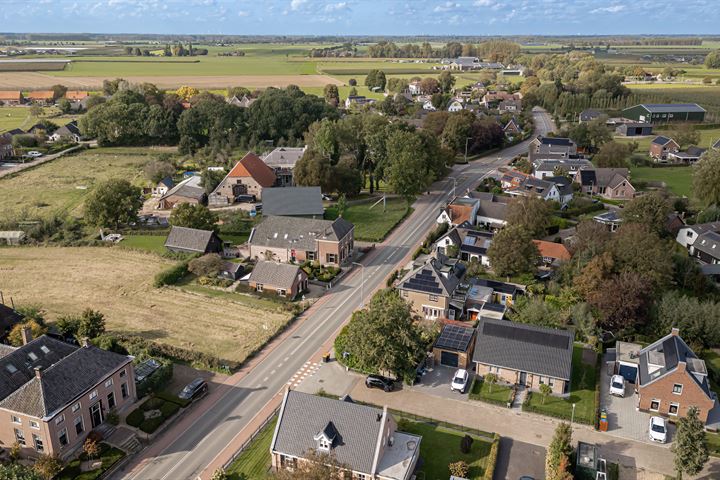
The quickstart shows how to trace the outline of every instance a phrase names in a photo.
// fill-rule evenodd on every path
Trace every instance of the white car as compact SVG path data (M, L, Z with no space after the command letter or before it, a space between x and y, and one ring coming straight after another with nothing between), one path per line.
M29 151L27 154L27 156L33 158L37 158L42 156L44 155L40 152L36 151Z
M460 393L464 393L467 387L469 376L467 370L463 369L458 369L455 373L452 380L451 385L451 391L459 391Z
M617 396L624 397L625 393L625 378L621 375L613 375L610 380L610 385L609 394Z
M655 416L650 417L649 430L649 436L650 440L660 443L666 443L667 439L667 424L665 419L661 417Z

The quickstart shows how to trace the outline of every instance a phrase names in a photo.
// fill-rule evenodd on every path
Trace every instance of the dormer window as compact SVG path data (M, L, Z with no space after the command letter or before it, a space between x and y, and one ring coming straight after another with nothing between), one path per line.
M333 423L329 421L323 430L319 432L313 437L316 442L317 450L325 452L329 452L332 448L336 439L337 439L339 435Z
M318 442L318 449L324 451L329 451L331 446L330 442L326 439L325 438L321 438Z

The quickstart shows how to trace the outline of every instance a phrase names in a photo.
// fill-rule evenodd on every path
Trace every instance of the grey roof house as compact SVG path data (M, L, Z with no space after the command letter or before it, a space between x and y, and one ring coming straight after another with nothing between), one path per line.
M413 476L419 457L419 449L422 437L398 431L396 421L386 408L377 408L354 403L349 397L339 400L287 390L280 409L271 445L272 468L276 471L286 469L294 469L313 452L332 455L349 470L355 479L410 480Z
M263 199L263 215L288 216L295 216L322 219L324 212L321 189L318 185L309 187L296 187L274 188L268 189L264 192Z
M555 393L561 394L568 392L571 376L574 333L570 331L554 329L496 319L482 318L477 328L477 334L473 358L478 374L483 375L490 373L496 374L501 379L510 383L523 385L532 388L539 388L539 384L549 384Z
M250 275L248 282L250 287L261 293L271 291L283 296L293 299L300 293L307 289L308 279L307 273L297 265L262 260L257 262Z
M293 171L297 162L301 159L308 147L279 147L267 154L262 158L266 165L272 169L277 177L279 186L289 186L294 185L293 175Z
M222 252L223 246L222 241L213 231L196 229L185 227L173 226L168 236L164 245L167 249L174 252L193 253L217 253Z

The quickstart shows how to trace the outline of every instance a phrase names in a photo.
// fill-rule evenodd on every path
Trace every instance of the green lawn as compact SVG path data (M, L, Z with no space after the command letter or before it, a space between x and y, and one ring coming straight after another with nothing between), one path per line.
M408 204L403 198L392 198L387 200L387 207L384 212L382 203L371 207L375 201L365 202L353 205L349 205L342 217L351 222L355 225L355 239L365 241L377 242L382 241L397 224L411 212ZM337 218L338 215L336 206L326 208L325 217L331 220Z
M102 461L102 467L96 470L85 472L81 472L80 467L81 460L87 459L87 457L83 452L79 459L75 459L68 463L66 467L57 475L56 480L94 480L98 478L113 465L125 456L124 452L114 447L111 447L104 443L100 443L100 458Z
M6 107L0 107L0 133L17 128L27 129L36 123L40 118L30 115L30 107L14 107L8 106ZM45 115L58 112L58 110L53 107L48 107L44 109ZM54 119L50 117L45 117L60 125L67 123L67 121L62 121L59 119Z
M460 443L465 433L444 428L425 423L414 422L403 419L399 421L398 430L405 432L422 436L420 447L420 454L424 463L419 472L423 474L417 477L426 480L447 480L450 475L448 464L463 460L469 465L470 469L468 476L468 480L481 480L488 466L489 454L493 443L475 436L470 453L464 455L460 450Z
M716 433L706 432L706 436L708 448L710 455L716 457L720 457L720 434Z
M710 375L708 376L710 383L711 389L716 392L720 392L720 386L715 382L714 378L720 377L720 352L713 350L708 350L703 352L701 356L706 363L710 370Z
M277 419L275 418L262 429L259 434L250 444L233 462L226 471L230 480L264 480L269 478L268 472L271 465L270 447Z
M127 248L137 249L153 253L162 254L168 251L164 246L167 234L165 233L161 235L130 235L124 236L124 239L120 242L120 246Z
M665 182L668 188L676 195L690 197L692 192L692 168L687 166L681 166L677 167L662 167L658 168L646 167L631 167L631 179L634 183L640 182L658 181Z
M570 420L572 416L573 404L576 405L574 420L578 422L593 425L595 421L595 414L596 410L595 399L596 376L597 372L595 366L583 363L582 358L583 347L575 345L573 349L573 363L570 393L569 397L548 396L543 404L542 396L537 392L533 392L528 402L523 406L523 410L529 411L563 419Z
M255 309L260 309L272 311L277 311L281 304L272 300L251 295L215 289L195 283L191 282L193 275L190 275L178 284L178 287L183 290L215 298L223 298L227 300L239 303Z
M510 401L512 394L512 388L508 386L500 384L491 385L476 378L473 382L469 395L469 399L483 401L504 406Z

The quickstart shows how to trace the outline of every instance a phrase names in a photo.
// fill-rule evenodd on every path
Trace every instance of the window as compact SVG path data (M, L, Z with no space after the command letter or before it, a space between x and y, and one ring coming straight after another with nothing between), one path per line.
M286 290L284 289L278 289L277 292L278 296L286 297Z
M678 415L679 405L678 403L671 403L669 407L669 415L673 415L676 416Z
M35 434L32 435L33 439L34 447L37 452L43 452L44 448L43 441L41 437Z
M105 387L111 387L113 384L113 379L112 378L108 379L105 383Z
M554 378L550 377L548 377L548 386L553 387L554 387Z
M108 407L110 410L114 409L116 405L115 401L115 397L114 392L112 392L107 395Z
M281 466L288 469L295 469L297 466L297 460L296 458L284 455L281 455L280 462L281 460Z
M15 434L16 442L20 445L25 447L26 443L23 431L18 429L15 429Z
M438 296L436 295L429 295L429 301L438 301Z
M13 415L12 418L12 423L18 424L22 424L22 420L18 417Z
M429 306L423 306L423 312L425 317L428 318L437 318L441 315L439 309Z
M83 418L81 416L76 418L75 419L74 423L75 423L76 434L81 434L84 430Z
M126 376L127 372L126 368L125 370L124 368L120 373L120 375L119 373L120 378L124 378Z
M38 422L36 421L32 421L32 420L28 423L30 423L30 427L34 429L40 429L40 426Z
M678 395L682 394L683 386L682 384L674 384L673 387L673 391L672 389L673 394L677 394Z
M330 449L330 443L325 438L321 438L319 441L318 446L320 450L329 451Z
M659 409L660 404L660 400L654 399L653 399L650 404L650 410L653 411L658 411Z
M62 414L57 417L56 417L55 421L56 425L59 425L63 423L65 419L64 414Z
M357 480L366 480L367 478L365 474L361 473L357 473Z
M58 439L61 446L61 447L65 447L68 443L68 438L67 431L66 427L59 432Z
M310 261L312 261L316 260L316 252L312 251L306 251L306 259Z
M256 283L256 291L259 292L263 292L263 284L258 283L257 285Z
M337 263L337 255L328 253L327 255L326 253L326 262L329 263Z
M129 395L128 390L127 383L122 383L121 386L121 390L122 398L124 399L128 397Z
M73 413L77 412L80 408L80 403L78 402L72 406L72 411Z
M90 393L89 398L91 400L97 398L98 394L97 390L94 390L94 391Z

